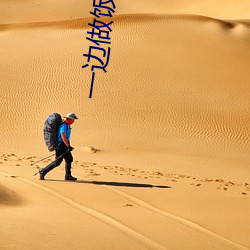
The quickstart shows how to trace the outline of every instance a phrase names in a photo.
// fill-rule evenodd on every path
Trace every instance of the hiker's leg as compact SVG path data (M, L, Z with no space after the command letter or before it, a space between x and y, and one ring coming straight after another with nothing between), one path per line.
M55 161L54 161L48 165L44 168L40 170L40 174L42 174L44 176L49 172L56 167L60 165L63 159L63 157L60 157L63 153L63 152L56 150L56 157ZM58 158L59 156L60 158Z
M71 165L73 161L73 157L71 153L72 152L67 152L69 153L66 153L64 157L65 161L65 178L69 177L70 175L71 177Z

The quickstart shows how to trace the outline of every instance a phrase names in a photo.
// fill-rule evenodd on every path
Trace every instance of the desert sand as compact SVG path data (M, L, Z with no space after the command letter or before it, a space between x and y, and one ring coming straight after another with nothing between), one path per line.
M1 57L0 86L1 127L0 164L0 250L67 249L137 249L161 249L174 250L193 249L213 250L236 249L243 250L250 249L250 90L249 76L250 56L250 1L186 1L182 0L174 1L127 1L115 0L116 8L113 17L101 17L105 23L112 21L111 44L102 46L111 48L110 58L106 73L97 68L92 97L89 98L91 79L91 68L82 68L88 61L83 55L87 53L91 42L86 39L93 17L90 13L93 9L92 0L52 1L13 1L2 0L0 4L0 53ZM50 172L42 182L35 173L52 161L53 157L37 163L41 158L54 154L46 149L43 138L43 125L47 116L55 111L64 116L70 112L75 112L79 118L72 126L71 144L75 148L73 152L74 160L72 172L79 180L74 183L64 181L64 164Z

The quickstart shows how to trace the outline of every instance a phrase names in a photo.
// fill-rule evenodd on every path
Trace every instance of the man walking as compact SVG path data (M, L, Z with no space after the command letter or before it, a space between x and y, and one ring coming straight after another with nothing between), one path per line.
M71 126L77 118L77 116L73 113L69 113L65 118L66 118L62 124L60 126L58 130L58 138L57 136L58 145L56 148L56 160L51 163L44 168L39 171L40 176L40 180L44 180L45 175L50 171L61 164L64 158L65 162L65 180L71 181L75 181L78 179L71 175L71 165L73 161L73 157L71 153L73 149L70 145Z

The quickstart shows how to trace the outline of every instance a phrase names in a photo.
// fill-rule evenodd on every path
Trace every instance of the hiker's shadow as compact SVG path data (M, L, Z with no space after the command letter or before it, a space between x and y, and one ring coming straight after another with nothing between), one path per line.
M170 186L160 185L145 184L139 183L122 182L118 182L102 181L93 181L81 180L77 180L76 183L92 184L97 185L118 186L116 187L127 187L144 188L171 188Z

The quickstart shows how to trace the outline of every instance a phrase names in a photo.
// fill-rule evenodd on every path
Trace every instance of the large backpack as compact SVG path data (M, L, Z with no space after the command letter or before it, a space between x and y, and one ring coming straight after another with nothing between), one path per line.
M49 115L46 120L44 124L44 129L43 131L44 135L44 139L47 147L49 151L54 151L57 145L57 139L58 131L59 127L63 122L61 115L57 113L52 113L54 114Z

